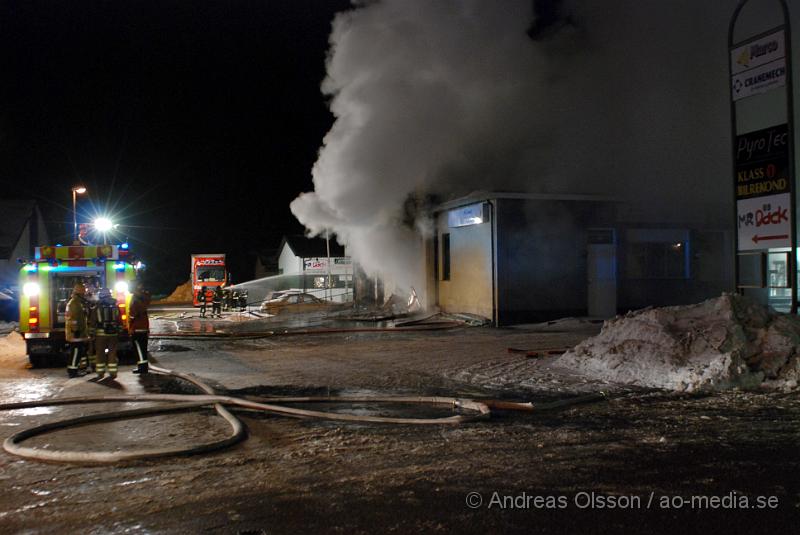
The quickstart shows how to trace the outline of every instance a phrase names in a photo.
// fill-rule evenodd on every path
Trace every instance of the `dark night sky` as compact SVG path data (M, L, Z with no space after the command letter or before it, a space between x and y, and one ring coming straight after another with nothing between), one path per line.
M310 171L323 138L333 121L319 88L324 75L330 25L335 13L350 8L348 0L102 1L72 0L68 2L9 0L0 2L0 111L0 179L5 197L38 199L54 240L68 241L71 224L71 186L83 182L91 194L81 209L111 212L149 269L149 279L155 290L166 290L187 278L191 252L227 252L239 281L251 274L254 249L274 246L282 233L302 231L287 205L300 192L312 189Z

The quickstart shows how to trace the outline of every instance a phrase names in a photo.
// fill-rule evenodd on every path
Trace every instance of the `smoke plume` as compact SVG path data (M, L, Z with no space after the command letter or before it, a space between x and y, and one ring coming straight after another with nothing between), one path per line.
M423 275L419 248L424 227L419 209L426 199L448 199L475 190L589 193L666 200L702 196L726 198L728 154L725 10L686 0L653 3L635 0L554 2L536 4L528 0L384 0L357 3L355 9L338 15L334 22L323 92L329 96L335 124L325 137L313 170L314 191L300 195L290 208L313 235L331 230L368 272L392 275L401 286L418 285Z

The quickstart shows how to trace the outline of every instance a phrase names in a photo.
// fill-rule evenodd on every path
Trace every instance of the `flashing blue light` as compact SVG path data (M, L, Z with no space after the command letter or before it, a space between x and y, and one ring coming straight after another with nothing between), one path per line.
M125 242L120 245L121 250L122 249L128 250L127 249L129 248L129 244L126 242Z
M125 268L125 263L121 263L121 262L119 263L115 263L114 265L114 269L118 271L123 271Z
M24 270L28 272L32 272L37 270L37 266L34 264L29 264L24 267Z
M56 246L57 247L61 247L62 245L61 243L57 243Z

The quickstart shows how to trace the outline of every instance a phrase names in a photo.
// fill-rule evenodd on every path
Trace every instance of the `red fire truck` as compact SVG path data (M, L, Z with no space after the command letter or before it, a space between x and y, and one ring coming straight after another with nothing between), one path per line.
M198 299L198 295L204 287L208 293L216 290L216 287L226 285L228 281L228 274L226 268L224 253L210 253L208 254L193 254L191 257L191 278L193 290L193 306L200 306Z

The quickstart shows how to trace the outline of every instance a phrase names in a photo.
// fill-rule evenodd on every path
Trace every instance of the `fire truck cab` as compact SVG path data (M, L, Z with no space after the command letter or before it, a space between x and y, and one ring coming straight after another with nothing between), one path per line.
M228 274L226 268L225 253L207 253L205 254L193 254L191 257L191 278L193 290L193 306L200 306L198 296L204 288L209 296L220 286L225 286L228 282Z
M95 246L44 246L35 248L34 259L23 264L20 273L19 286L22 290L19 301L20 311L20 330L25 340L27 353L32 366L44 364L49 357L66 351L65 332L65 320L66 306L75 284L81 282L87 286L87 297L91 300L101 288L109 288L118 303L122 327L120 337L122 343L129 342L127 333L128 309L137 272L141 264L133 262L125 245L99 245Z

